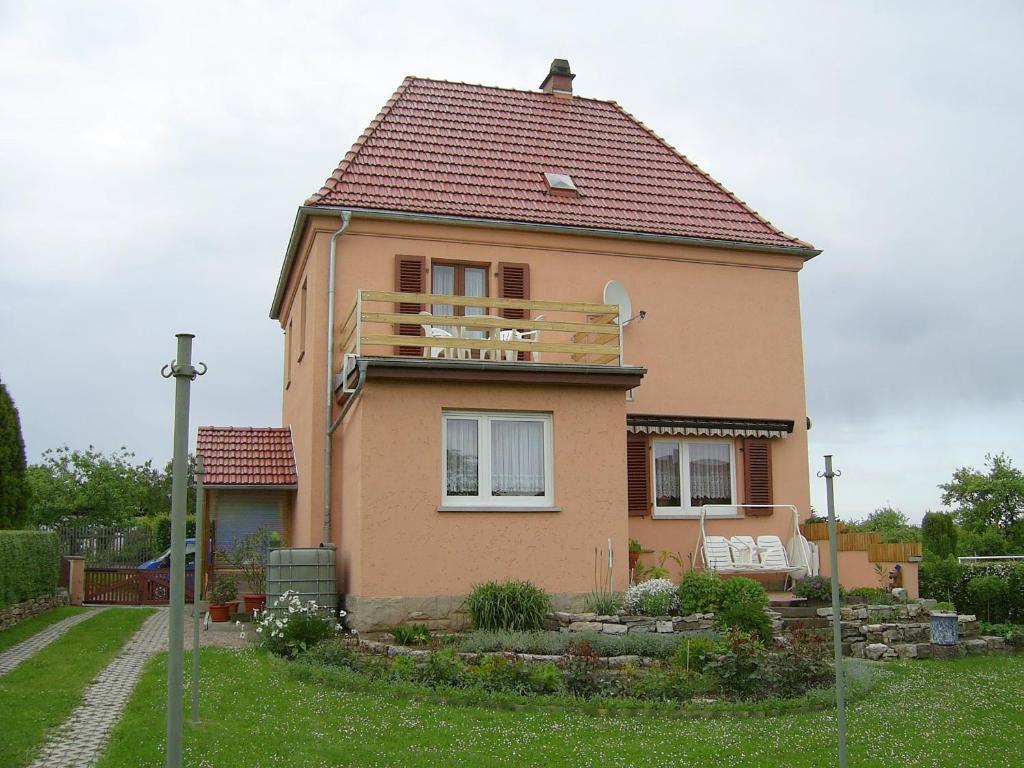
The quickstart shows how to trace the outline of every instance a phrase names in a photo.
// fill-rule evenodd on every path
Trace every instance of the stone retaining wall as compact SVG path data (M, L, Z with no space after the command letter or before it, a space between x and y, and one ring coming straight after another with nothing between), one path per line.
M549 614L545 629L573 632L596 632L612 635L619 635L633 633L685 634L695 632L704 632L713 628L714 614L694 614L686 616L672 616L654 617L623 615L600 615L593 613L580 613L557 612Z
M4 630L27 619L56 607L68 605L68 597L65 590L53 597L39 597L29 599L8 607L0 609L0 631Z
M370 653L388 656L406 656L417 659L423 659L433 652L432 650L413 648L360 638L358 642L359 648ZM559 655L532 654L496 651L479 653L460 652L456 655L464 661L474 663L487 656L512 656L527 663L537 663L548 662L557 664L566 657ZM630 664L636 667L652 666L657 663L655 659L633 655L624 655L611 657L600 657L594 661L599 668L620 669Z

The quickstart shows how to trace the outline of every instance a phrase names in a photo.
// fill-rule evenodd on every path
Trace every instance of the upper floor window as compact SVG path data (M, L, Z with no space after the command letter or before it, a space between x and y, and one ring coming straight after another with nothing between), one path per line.
M455 507L550 507L553 503L552 420L550 414L521 414L462 412L446 412L443 417L443 505Z
M733 442L666 440L655 440L653 445L654 497L654 517L697 516L702 505L732 505L736 503L735 448ZM733 514L732 510L717 509L709 511L709 515Z

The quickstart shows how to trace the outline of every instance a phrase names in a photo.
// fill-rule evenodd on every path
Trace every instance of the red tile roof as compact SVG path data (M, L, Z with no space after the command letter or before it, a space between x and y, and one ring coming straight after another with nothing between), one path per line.
M205 471L204 483L208 485L272 486L296 485L298 481L290 428L205 427L199 427L196 452L204 457Z
M308 205L364 208L679 236L749 244L807 249L813 247L773 226L615 102L409 77L405 80ZM568 173L579 187L580 195L547 193L544 172Z

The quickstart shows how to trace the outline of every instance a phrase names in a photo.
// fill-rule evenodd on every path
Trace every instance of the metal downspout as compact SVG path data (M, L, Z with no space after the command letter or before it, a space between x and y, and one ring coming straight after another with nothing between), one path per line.
M351 220L351 211L345 210L341 212L342 226L331 236L329 265L327 338L325 412L324 455L324 481L323 504L322 545L331 544L331 467L332 455L331 428L333 412L333 371L334 349L335 299L337 240L347 229Z

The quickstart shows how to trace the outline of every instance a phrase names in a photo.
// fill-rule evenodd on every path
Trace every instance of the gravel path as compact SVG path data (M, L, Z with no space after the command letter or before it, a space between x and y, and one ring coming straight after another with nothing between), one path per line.
M22 663L60 637L72 627L107 609L103 608L95 608L82 613L71 616L49 626L15 646L0 654L0 676L6 675Z
M50 737L31 768L85 768L96 763L114 726L120 718L123 710L139 678L145 662L153 655L166 648L169 610L160 608L124 646L118 656L85 690L83 700L63 726Z

